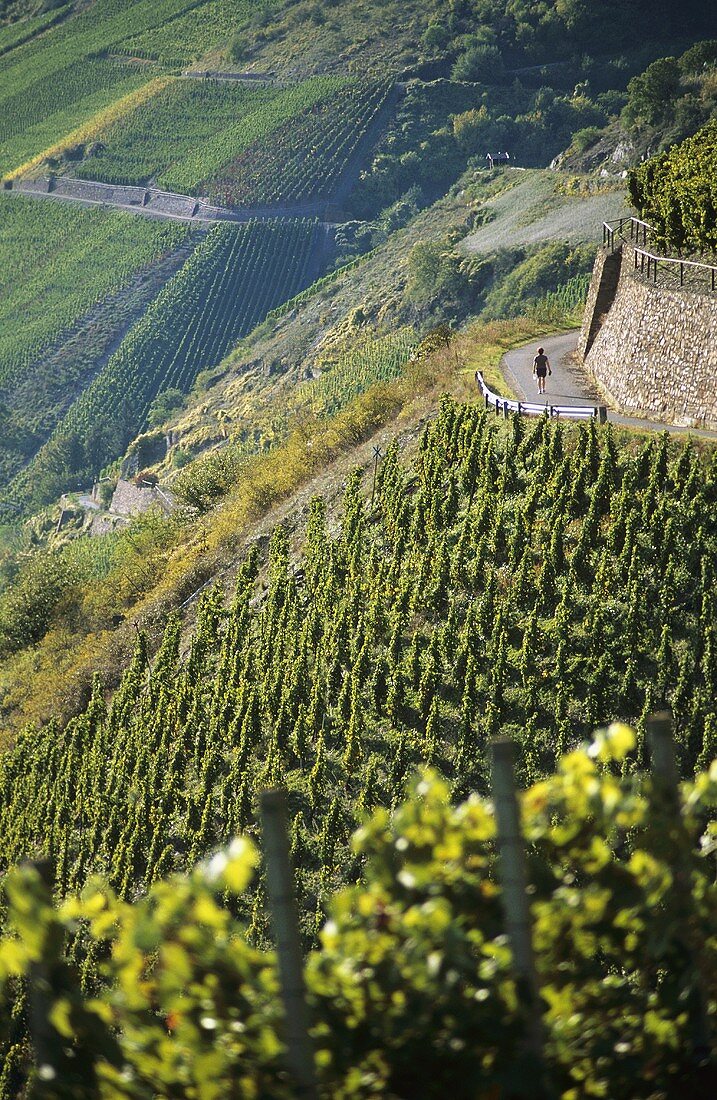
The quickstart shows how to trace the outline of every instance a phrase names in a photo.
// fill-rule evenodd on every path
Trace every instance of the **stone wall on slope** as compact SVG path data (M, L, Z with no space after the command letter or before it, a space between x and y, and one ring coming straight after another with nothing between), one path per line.
M598 254L577 352L608 400L622 412L662 420L676 425L717 429L717 297L706 290L668 289L650 282L635 271L635 254L631 244L625 243L615 253L604 249Z

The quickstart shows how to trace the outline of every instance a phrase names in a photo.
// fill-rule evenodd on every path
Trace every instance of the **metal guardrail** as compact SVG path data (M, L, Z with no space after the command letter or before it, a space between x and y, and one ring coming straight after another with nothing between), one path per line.
M506 419L510 413L529 416L543 416L547 415L552 419L566 419L585 420L596 419L600 423L607 423L607 407L599 405L576 406L512 400L501 397L489 389L480 371L476 370L475 378L485 402L486 408L494 408L496 415L503 415Z
M615 225L603 222L603 246L613 251L624 243L629 243L633 249L634 257L634 270L655 283L658 281L658 274L662 274L671 285L684 287L688 284L702 288L707 285L713 293L717 288L717 266L697 261L669 257L651 252L646 247L650 235L655 229L646 222L634 217L619 219ZM624 228L629 225L629 239ZM674 272L674 279L670 278ZM703 272L707 277L703 279Z

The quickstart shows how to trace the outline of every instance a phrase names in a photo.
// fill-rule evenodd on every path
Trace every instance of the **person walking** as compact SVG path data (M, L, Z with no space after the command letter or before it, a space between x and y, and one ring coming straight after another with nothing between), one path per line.
M552 373L548 357L545 353L543 347L539 347L533 363L533 375L537 381L537 386L539 394L545 394L546 390L546 376Z

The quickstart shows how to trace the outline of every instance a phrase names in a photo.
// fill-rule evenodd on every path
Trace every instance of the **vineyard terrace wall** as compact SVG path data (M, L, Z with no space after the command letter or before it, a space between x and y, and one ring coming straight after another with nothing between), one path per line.
M687 290L673 290L651 284L634 273L634 249L625 242L616 253L603 249L598 253L578 344L578 355L600 388L620 411L654 418L681 426L717 429L717 299L714 295Z

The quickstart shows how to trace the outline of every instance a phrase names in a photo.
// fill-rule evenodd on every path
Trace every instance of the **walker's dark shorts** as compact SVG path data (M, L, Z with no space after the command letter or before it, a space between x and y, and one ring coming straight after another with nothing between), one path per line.
M536 369L536 376L539 378L545 378L547 374L547 368L538 366Z

